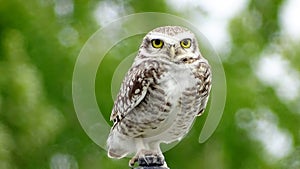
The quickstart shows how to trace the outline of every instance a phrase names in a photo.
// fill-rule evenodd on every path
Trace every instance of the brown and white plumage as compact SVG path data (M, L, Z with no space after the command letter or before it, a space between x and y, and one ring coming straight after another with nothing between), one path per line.
M154 29L145 36L132 66L129 70L124 79L119 92L115 101L111 116L111 119L114 123L107 141L108 149L108 156L112 158L121 158L129 154L136 153L135 157L129 162L132 166L138 157L142 157L146 152L151 153L159 158L163 158L159 145L161 143L170 143L182 139L190 129L196 116L200 115L204 112L207 102L211 86L211 71L207 60L203 58L198 48L197 40L192 32L185 28L177 26L167 26Z

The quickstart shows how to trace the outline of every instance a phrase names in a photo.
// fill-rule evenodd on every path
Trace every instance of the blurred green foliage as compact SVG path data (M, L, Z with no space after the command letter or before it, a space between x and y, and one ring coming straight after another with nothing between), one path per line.
M105 151L91 141L82 129L76 117L72 101L72 74L74 65L81 48L91 35L100 28L94 17L94 12L99 2L95 0L86 1L76 0L34 0L28 1L14 0L8 1L0 0L0 169L40 169L44 168L59 169L127 168L128 159L114 160L108 158ZM196 169L200 168L211 169L255 169L260 168L264 169L299 168L300 158L300 136L299 125L300 121L299 98L286 102L277 95L275 89L262 83L257 77L255 66L264 51L269 50L281 53L284 58L290 62L292 67L299 71L300 67L300 55L299 42L280 37L279 15L283 0L251 0L247 8L230 21L228 28L231 38L231 51L224 54L219 52L223 62L227 80L227 99L226 106L222 120L213 136L203 144L198 144L198 138L205 118L199 118L186 138L173 149L164 154L171 169ZM286 132L292 140L290 153L279 159L269 157L259 139L249 133L249 128L239 127L239 121L244 119L236 115L243 108L256 112L266 109L271 110L276 118L276 126ZM96 86L97 99L104 115L108 121L113 102L110 93L110 83L115 68L125 57L136 50L143 36L136 36L127 40L125 44L120 44L107 54L98 71ZM173 11L165 1L157 0L149 1L129 0L121 3L130 13L143 12L164 12L184 16L185 14ZM246 123L254 119L247 113L245 119ZM62 3L63 9L59 9L58 3ZM262 117L256 113L257 118Z

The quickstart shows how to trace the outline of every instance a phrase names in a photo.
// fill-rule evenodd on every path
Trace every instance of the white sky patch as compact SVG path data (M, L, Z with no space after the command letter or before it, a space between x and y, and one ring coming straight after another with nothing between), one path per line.
M260 109L255 112L248 109L240 109L236 114L236 122L239 127L247 131L250 138L259 142L263 146L265 153L264 157L270 162L275 161L282 159L290 154L294 150L293 144L293 140L291 134L286 130L279 128L278 123L278 118L273 112L268 109Z
M99 2L94 12L94 17L97 23L101 26L103 26L126 14L126 11L123 4L122 3L118 4L112 1L106 0L108 1L103 1Z
M261 143L265 149L267 153L277 159L281 159L287 156L292 150L292 139L289 134L278 128L278 126L267 119L260 119L256 121L255 120L255 124L256 128L251 132L250 133L253 138Z
M207 0L197 1L195 0L195 2L198 2L200 7L202 8L206 11L207 11L210 16L211 14L211 17L216 18L230 19L240 12L240 11L244 9L248 3L248 0L228 0L224 1L220 0Z
M300 1L298 0L286 0L288 1L284 1L280 14L280 25L284 34L286 34L290 37L289 38L296 40L300 40L300 20L299 22L300 14L300 9L299 11L300 5Z
M54 2L55 4L54 9L55 13L58 17L62 17L72 15L74 10L74 7L73 0L55 0Z
M78 31L74 28L71 26L66 26L58 33L57 37L61 45L65 46L66 47L70 47L76 45L78 43L79 35Z
M292 67L288 60L284 59L281 55L277 54L272 54L270 55L266 55L261 57L257 64L257 65L254 69L259 80L269 86L273 87L276 92L277 96L284 102L288 101L292 101L298 98L299 98L300 92L300 77L298 71L292 68Z
M201 23L196 21L196 23L201 30L201 31L204 35L212 44L215 49L223 51L231 49L229 48L231 47L227 45L231 44L230 42L230 36L227 30L227 28L228 22L225 20L211 19L207 19L209 20L203 20Z
M178 0L168 0L166 1L173 9L183 13L187 13L189 14L188 18L192 20L190 21L195 24L199 29L208 39L217 50L223 50L227 48L230 43L230 36L227 30L227 26L230 20L247 6L249 0L230 0L226 1L216 0L201 0L203 1L195 0L184 0L186 1Z
M78 169L78 164L74 157L72 155L68 154L57 153L55 154L51 157L50 166L51 169Z

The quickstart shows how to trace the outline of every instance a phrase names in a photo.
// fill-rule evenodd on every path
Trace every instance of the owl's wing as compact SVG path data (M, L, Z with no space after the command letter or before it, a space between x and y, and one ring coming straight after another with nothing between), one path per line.
M127 73L124 79L114 104L111 115L110 120L114 122L114 126L119 122L135 107L143 100L147 92L148 88L151 83L153 83L155 77L157 77L157 72L159 67L157 62L153 61L152 62L148 61L149 62L141 62L141 63L137 65L133 65Z
M196 69L196 70L194 73L195 77L199 80L197 91L201 98L201 102L198 111L198 116L202 115L205 110L209 96L209 95L211 88L211 70L209 65L207 61L203 62L200 62Z

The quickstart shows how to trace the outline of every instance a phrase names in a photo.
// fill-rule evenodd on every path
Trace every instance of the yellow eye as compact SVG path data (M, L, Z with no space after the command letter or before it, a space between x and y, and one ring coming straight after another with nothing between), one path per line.
M162 48L163 44L164 44L162 40L158 39L154 39L150 41L152 42L151 43L154 48Z
M184 48L190 48L191 46L191 39L183 39L180 43L180 45Z

